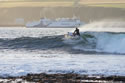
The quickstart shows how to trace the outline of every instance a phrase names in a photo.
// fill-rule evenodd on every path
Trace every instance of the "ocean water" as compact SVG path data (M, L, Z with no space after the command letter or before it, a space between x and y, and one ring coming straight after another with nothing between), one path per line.
M95 22L86 25L79 28L81 32L81 37L79 38L74 38L66 37L63 35L68 33L66 32L71 32L75 29L73 28L22 28L8 28L0 28L0 76L20 76L25 75L29 73L74 73L92 75L112 75L125 76L125 50L125 33L124 24L123 22L117 23L119 22Z

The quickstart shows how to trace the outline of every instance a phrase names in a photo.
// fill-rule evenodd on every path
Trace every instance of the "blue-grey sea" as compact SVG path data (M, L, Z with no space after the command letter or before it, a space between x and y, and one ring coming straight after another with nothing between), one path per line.
M102 26L106 23L102 23L95 23L83 26L85 27L83 27L78 28L80 29L81 37L74 37L66 36L67 32L72 32L76 29L74 28L36 28L14 27L1 27L0 30L0 76L20 76L25 75L29 73L74 73L90 75L112 75L125 76L125 33L125 29L118 26L114 27L115 26ZM98 24L98 27L94 27Z

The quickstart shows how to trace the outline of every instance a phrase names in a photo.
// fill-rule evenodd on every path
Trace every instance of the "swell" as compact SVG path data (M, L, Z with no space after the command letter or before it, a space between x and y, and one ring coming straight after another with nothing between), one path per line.
M77 54L82 53L104 53L121 54L125 54L125 33L123 32L99 32L88 31L81 33L81 38L79 39L62 39L64 38L63 35L53 36L36 37L21 37L12 39L4 38L0 38L0 49L16 49L33 50L43 50L41 51L48 50L52 50L52 51L56 49L57 50L65 51L69 53L73 53Z
M12 39L0 39L0 48L2 49L6 48L7 49L19 49L23 48L24 49L45 49L43 50L48 49L63 47L64 45L64 43L62 41L62 36L46 36L41 38L33 37L23 37Z

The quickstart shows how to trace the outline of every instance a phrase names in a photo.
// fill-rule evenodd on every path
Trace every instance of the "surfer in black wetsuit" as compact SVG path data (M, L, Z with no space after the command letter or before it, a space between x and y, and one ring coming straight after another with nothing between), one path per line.
M76 35L80 36L79 29L77 27L73 34L75 37Z

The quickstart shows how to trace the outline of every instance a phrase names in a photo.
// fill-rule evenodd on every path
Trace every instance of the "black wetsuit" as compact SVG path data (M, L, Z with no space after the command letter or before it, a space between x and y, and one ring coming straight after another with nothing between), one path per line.
M76 35L80 36L79 29L77 27L76 30L74 32L74 37Z

